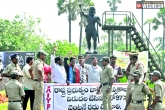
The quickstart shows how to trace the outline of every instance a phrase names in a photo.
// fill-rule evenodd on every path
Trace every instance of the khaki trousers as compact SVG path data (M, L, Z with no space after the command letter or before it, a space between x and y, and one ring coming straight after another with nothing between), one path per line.
M126 94L126 102L127 104L128 100L131 88L130 89L130 84L131 84L133 83L129 82L128 83ZM130 103L127 108L127 110L131 110L130 107Z
M102 87L103 99L102 97L103 110L112 110L111 97L112 87L109 93L106 93L106 91L109 86L110 85L107 85Z
M23 110L21 102L8 102L8 110Z
M44 82L34 81L33 82L33 87L35 92L35 96L33 106L33 110L41 110L41 107L43 103L43 99L44 87Z
M157 102L153 109L154 110L164 110L164 108L163 103Z
M145 110L145 108L144 103L138 104L130 103L130 110ZM127 110L128 110L128 109L127 108Z

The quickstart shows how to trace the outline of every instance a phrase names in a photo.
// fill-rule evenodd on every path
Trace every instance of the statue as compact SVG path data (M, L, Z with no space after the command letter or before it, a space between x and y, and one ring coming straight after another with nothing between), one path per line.
M81 10L81 14L86 17L88 25L87 25L85 29L86 35L86 39L88 48L88 52L87 50L86 54L91 54L91 37L93 40L94 51L93 54L97 54L97 38L99 43L98 27L98 24L101 28L100 18L96 16L95 15L96 11L95 7L90 7L89 12L89 14L85 15L87 14L84 14ZM97 31L95 25L95 24L97 21Z

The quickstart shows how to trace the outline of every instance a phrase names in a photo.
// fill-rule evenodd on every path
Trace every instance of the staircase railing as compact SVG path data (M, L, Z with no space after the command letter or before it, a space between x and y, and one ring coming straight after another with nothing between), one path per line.
M148 52L149 51L153 53L154 51L155 55L154 57L155 61L159 60L158 61L157 63L156 61L157 66L158 64L162 71L163 68L162 68L164 64L163 63L161 60L161 59L158 53L148 38L146 34L142 28L140 24L134 14L131 12L131 19L127 19L130 20L132 21L130 21L133 26L135 26L136 29L139 30L138 28L140 28L140 32L141 30L143 34L143 37L146 37L144 38L143 39L144 42L148 48ZM149 48L147 44L147 42L149 44ZM146 42L144 40L145 38ZM135 24L133 23L136 22Z
M117 20L119 15L124 16L125 16L125 22L124 26L134 26L136 29L137 30L142 32L143 33L143 40L147 47L149 52L152 53L153 57L154 55L154 60L157 62L155 62L159 67L160 69L163 70L163 66L165 69L165 66L161 60L161 59L158 53L154 47L151 42L148 38L146 34L142 28L140 24L135 16L132 12L128 11L114 11L116 12L110 11L105 11L102 15L102 24L105 25L109 25L106 23L106 19L108 18L112 18L116 19L116 15L117 16ZM142 39L142 36L140 36L141 37ZM149 47L148 45L149 43ZM162 71L160 71L162 72L164 71Z

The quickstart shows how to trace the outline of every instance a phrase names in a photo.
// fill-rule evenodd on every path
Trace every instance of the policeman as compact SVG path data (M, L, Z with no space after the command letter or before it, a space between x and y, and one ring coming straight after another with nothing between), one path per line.
M23 77L23 72L21 70L20 66L18 65L18 61L19 57L17 53L15 54L10 55L11 63L8 65L7 66L2 73L2 77L10 77L10 74L9 73L14 70L17 70L19 72L19 76L22 77Z
M17 70L14 70L10 72L10 75L11 79L7 84L6 82L5 89L6 95L8 98L8 110L23 110L22 105L22 103L21 105L23 98L24 100L25 95L22 84L18 82L19 77L18 72Z
M2 77L1 74L3 70L3 68L2 57L0 55L0 81L2 81Z
M32 65L29 70L29 72L32 76L32 72L33 70L33 75L35 75L30 77L33 77L33 88L35 92L35 97L33 105L33 110L41 110L41 106L43 101L41 100L43 100L44 86L44 62L46 58L46 53L43 51L39 51L37 54L38 59L34 61Z
M138 55L140 55L136 52L131 52L130 54L129 52L130 62L126 70L126 74L128 78L128 82L129 80L126 94L126 103L128 103L128 97L130 92L130 88L129 87L131 86L128 86L132 83L130 82L133 82L133 78L130 73L132 73L136 70L139 70L140 74L142 75L140 79L140 83L143 79L144 81L144 69L142 63L138 61ZM129 105L127 109L130 110L132 110L128 108L130 107Z
M2 72L3 68L2 57L0 55L0 74Z
M154 99L151 107L152 107L153 110L164 110L163 105L163 101L165 93L165 87L164 83L160 80L161 76L161 73L158 71L152 71L154 72L150 73L152 77L152 81L153 81L155 85L154 86Z
M140 70L135 70L132 75L134 80L134 82L133 83L129 85L131 89L129 94L128 101L126 104L126 106L124 110L127 110L127 106L128 106L130 102L130 110L145 110L144 101L145 95L148 95L149 99L148 106L149 109L147 110L152 110L149 108L151 104L152 96L151 96L149 88L141 81L140 80L141 75L143 75L138 71Z
M110 63L109 65L110 61L109 57L103 57L102 60L102 64L104 67L101 77L101 83L98 89L97 94L101 93L100 92L101 87L102 88L103 98L102 102L103 104L103 109L106 110L112 110L111 99L110 94L111 96L112 89L112 85L114 81L114 78L113 69L110 65Z

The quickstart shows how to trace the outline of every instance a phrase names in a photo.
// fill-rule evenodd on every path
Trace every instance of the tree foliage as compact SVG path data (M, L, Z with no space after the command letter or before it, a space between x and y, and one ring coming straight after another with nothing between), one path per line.
M123 2L120 0L108 0L107 2L109 6L110 8L111 6L110 10L113 11L117 11L118 7L117 4L121 4Z
M71 52L72 50L72 56L76 55L77 57L78 55L78 48L75 43L69 43L68 41L64 40L62 41L58 40L55 42L51 43L47 43L43 48L44 51L48 53L46 61L49 65L50 63L50 57L54 47L56 46L57 47L56 56L66 57L66 56L70 50Z
M74 43L70 43L66 41L62 41L58 40L52 43L48 42L51 41L46 37L48 36L44 35L39 27L39 23L42 21L38 18L33 18L32 16L28 16L25 14L22 16L16 15L14 19L13 20L1 19L0 20L0 51L25 51L36 52L41 49L47 52L48 54L46 61L47 64L50 64L50 58L51 52L54 46L57 46L58 48L56 55L65 57L69 51L72 50L73 54L78 55L78 48Z
M25 13L23 16L16 15L14 19L13 20L1 19L0 20L0 50L3 51L35 51L39 49L41 47L38 45L43 44L45 44L48 39L47 40L42 32L41 34L41 30L42 29L38 28L38 24L40 23L40 19L38 18L35 19L31 16L27 17Z
M58 15L61 15L65 13L68 13L69 7L70 5L71 13L71 19L72 21L76 20L78 15L79 15L80 11L79 3L80 4L81 3L84 9L85 8L89 8L89 6L94 6L94 2L93 4L92 0L58 0L57 5L58 11Z

